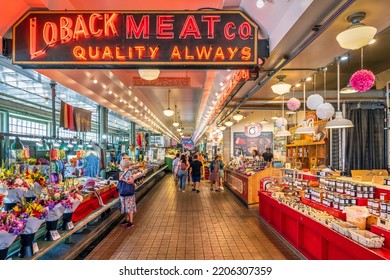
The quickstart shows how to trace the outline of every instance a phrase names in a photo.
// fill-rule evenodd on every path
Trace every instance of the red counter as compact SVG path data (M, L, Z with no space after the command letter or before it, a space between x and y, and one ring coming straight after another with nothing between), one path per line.
M92 195L92 197L85 201L84 201L77 207L72 216L72 222L75 223L83 219L95 210L101 207L99 204L98 199L95 195ZM118 197L118 193L116 189L117 188L112 188L107 191L101 194L100 195L104 204L106 204L113 198L114 198Z
M293 209L286 205L280 203L275 199L270 197L267 192L259 191L259 214L262 219L273 228L301 253L308 259L323 260L353 260L357 259L364 260L377 260L390 259L390 250L384 248L378 249L373 249L367 248L346 237L339 234L331 229Z

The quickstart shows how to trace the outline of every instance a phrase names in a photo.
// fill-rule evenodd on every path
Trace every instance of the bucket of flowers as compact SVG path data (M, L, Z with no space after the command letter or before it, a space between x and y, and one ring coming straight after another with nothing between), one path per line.
M36 200L28 202L24 199L13 208L14 213L16 213L21 217L26 220L26 225L24 229L20 234L21 240L21 247L19 253L19 258L31 257L35 254L33 245L35 237L35 234L44 222L48 214L48 209L44 206L37 202ZM38 247L36 246L35 250L37 251Z
M16 204L20 199L24 197L26 193L30 188L29 184L24 178L21 174L15 174L13 168L7 170L3 168L0 172L0 176L1 184L0 188L2 188L1 192L4 194L3 202L5 211L11 210Z
M46 224L47 232L44 240L55 240L61 237L60 236L57 230L58 225L58 221L62 216L66 209L72 207L72 205L66 196L63 188L55 187L48 187L45 189L43 189L41 196L41 204L48 207L48 214L46 218Z
M65 207L66 209L63 215L62 222L62 230L69 230L73 229L74 226L72 222L72 217L73 213L83 200L83 196L77 185L71 184L69 179L67 179L64 188L65 196L67 199L65 202Z
M111 177L114 180L119 180L119 169L120 165L115 162L109 162L106 169L106 177L107 179Z
M16 213L11 210L11 211L0 212L0 260L6 259L8 253L8 249L15 240L18 235L25 229L26 223L26 219L20 216Z

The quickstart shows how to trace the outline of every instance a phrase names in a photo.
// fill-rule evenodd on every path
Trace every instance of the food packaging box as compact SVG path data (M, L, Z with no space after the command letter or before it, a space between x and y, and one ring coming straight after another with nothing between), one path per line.
M377 222L377 226L386 230L390 230L390 219L388 218L384 218L378 217Z
M350 237L350 234L349 229L357 229L359 228L350 223L342 221L332 221L331 224L331 228L343 235L349 237Z
M355 241L364 246L370 248L381 248L383 245L385 238L368 231L364 230L356 230L350 229L351 238Z
M370 216L369 210L365 207L361 206L352 206L348 207L345 207L342 213L346 213L346 221L358 227L363 230L366 228L366 220L368 216Z
M377 225L378 221L378 218L380 217L373 215L371 215L367 217L366 221L366 225L367 229L371 229L371 225Z

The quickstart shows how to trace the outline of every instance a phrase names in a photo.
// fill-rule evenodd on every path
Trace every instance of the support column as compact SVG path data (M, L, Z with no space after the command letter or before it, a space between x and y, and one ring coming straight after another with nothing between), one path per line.
M105 178L106 174L105 172L105 168L107 161L106 155L107 149L107 139L108 129L107 124L108 116L108 112L107 108L104 107L99 105L98 108L98 140L103 150L103 154L105 158L103 160L103 168L101 172L101 177ZM103 137L104 134L107 137Z
M56 90L56 82L52 80L50 83L51 88L52 92L52 137L57 137L56 128L56 110L55 106Z
M135 141L136 137L135 128L135 123L133 122L131 122L131 132L130 143L134 145L135 147L136 145Z
M1 161L9 158L9 149L10 145L9 140L9 136L4 136L4 140L0 142L2 143L1 148ZM9 112L7 111L2 111L0 112L2 115L2 121L0 124L1 125L0 130L1 131L5 133L9 133Z

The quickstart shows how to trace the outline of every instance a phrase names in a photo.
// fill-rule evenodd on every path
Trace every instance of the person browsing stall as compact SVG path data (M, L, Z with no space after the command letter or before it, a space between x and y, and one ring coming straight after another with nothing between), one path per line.
M124 219L126 220L121 223L121 225L127 227L125 228L130 228L134 226L133 218L134 214L136 211L136 205L135 192L133 195L127 196L120 196L120 205L121 205L120 209L122 214L125 214L126 218ZM132 175L130 168L131 164L129 156L125 156L122 158L121 165L120 164L121 168L122 171L119 176L119 180L124 182L128 184L134 184L134 178Z
M202 166L203 166L202 162L198 159L198 155L196 153L193 157L193 161L190 164L190 172L194 185L192 191L196 191L198 193L200 192L199 187L201 179L202 173Z

